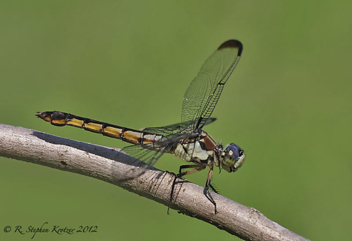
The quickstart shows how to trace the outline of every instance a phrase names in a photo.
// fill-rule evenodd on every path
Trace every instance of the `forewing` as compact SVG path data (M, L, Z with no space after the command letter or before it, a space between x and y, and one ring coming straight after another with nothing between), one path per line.
M230 40L223 43L206 61L201 68L199 72L188 88L183 98L182 113L181 118L183 122L191 122L194 129L203 127L212 113L219 99L225 84L239 61L243 48L242 44L237 40Z

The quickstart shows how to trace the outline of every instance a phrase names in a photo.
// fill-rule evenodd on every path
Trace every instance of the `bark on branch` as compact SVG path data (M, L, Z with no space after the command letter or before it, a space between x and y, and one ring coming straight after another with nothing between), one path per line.
M241 238L247 240L308 240L270 220L257 210L242 205L215 193L211 193L218 206L218 213L214 215L214 207L203 194L203 187L179 179L174 192L175 197L172 203L169 202L171 187L175 175L151 167L145 168L143 162L137 160L116 149L81 142L50 135L37 131L8 125L0 124L0 156L16 159L88 176L119 186L127 190L148 198L177 210L191 217L195 217Z

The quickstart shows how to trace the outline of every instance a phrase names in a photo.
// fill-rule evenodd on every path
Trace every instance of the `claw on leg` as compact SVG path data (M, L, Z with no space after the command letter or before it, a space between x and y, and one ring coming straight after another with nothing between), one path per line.
M177 178L181 178L186 175L198 172L205 169L207 165L201 164L196 164L192 165L184 165L180 166L179 171L179 173L175 175L173 182L171 191L170 196L170 203L172 203L175 189L176 181ZM210 193L209 188L210 188L216 193L218 193L211 183L211 179L213 174L213 167L212 165L208 167L210 167L210 171L209 171L205 187L203 191L203 193L206 197L214 206L215 210L215 215L217 212L217 208L216 203ZM187 171L182 171L187 168L194 168ZM169 213L169 207L168 209L168 215Z

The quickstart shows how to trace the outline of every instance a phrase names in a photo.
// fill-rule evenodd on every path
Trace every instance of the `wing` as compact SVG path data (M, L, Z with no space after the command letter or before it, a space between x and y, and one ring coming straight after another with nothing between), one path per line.
M163 135L169 135L186 130L192 128L192 121L185 121L187 122L183 122L165 126L159 127L154 127L144 128L142 131L150 133L158 134ZM215 118L209 118L207 122L206 121L206 125L208 125L212 123L217 119Z
M123 151L137 159L142 161L149 165L153 166L156 162L166 151L162 150L156 150L148 149L140 145L130 145L132 146L127 146L122 149Z
M193 79L184 96L183 101L181 118L183 122L191 122L192 128L195 129L200 129L206 124L214 109L219 99L225 84L238 63L243 49L243 46L239 40L228 40L221 45L206 61L201 68L197 76Z
M144 144L140 145L133 145L124 147L122 150L128 154L144 162L149 165L153 166L162 155L169 152L174 145L181 140L186 139L190 137L194 137L194 134L190 133L177 133L166 136L165 136L159 141L155 143Z

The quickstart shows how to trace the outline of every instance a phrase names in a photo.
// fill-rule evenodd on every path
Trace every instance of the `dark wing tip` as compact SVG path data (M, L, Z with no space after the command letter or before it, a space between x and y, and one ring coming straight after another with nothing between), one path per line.
M243 50L243 46L241 42L237 40L229 40L221 44L219 48L217 49L220 50L226 48L238 48L238 56L241 56Z

